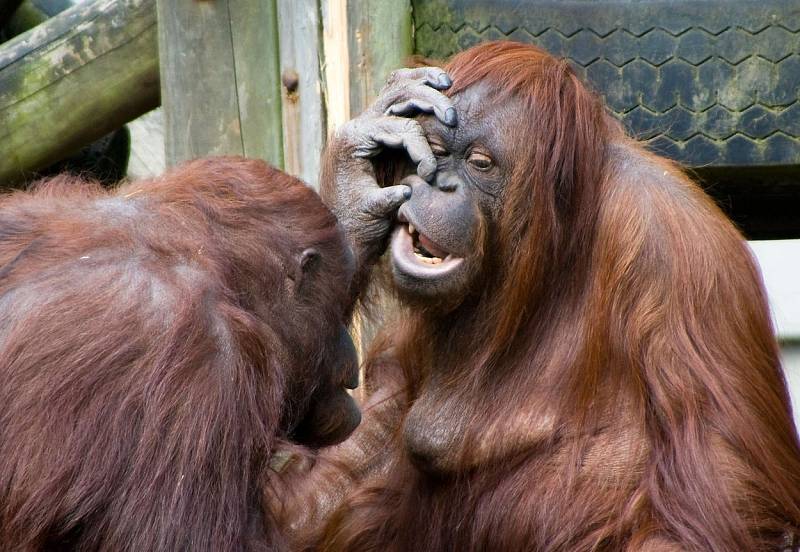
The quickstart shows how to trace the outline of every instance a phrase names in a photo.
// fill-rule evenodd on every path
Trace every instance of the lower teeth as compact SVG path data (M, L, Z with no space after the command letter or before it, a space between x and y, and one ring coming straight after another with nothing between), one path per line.
M440 264L442 261L442 259L437 257L427 257L416 251L414 253L416 257L417 257L424 262L430 264Z

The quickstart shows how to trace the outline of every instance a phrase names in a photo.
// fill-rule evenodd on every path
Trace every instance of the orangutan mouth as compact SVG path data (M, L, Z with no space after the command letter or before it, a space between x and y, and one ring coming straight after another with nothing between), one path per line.
M407 232L411 235L413 242L413 250L415 255L423 262L430 264L441 264L450 254L439 247L424 235L419 233L411 222L406 225Z
M463 262L463 258L454 256L436 244L429 238L422 233L410 222L405 223L401 221L395 228L392 238L392 256L395 264L405 272L422 277L444 276L456 268Z

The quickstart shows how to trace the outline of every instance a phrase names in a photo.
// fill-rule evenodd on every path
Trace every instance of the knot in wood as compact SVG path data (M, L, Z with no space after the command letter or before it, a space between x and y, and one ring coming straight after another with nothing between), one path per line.
M287 69L283 71L281 79L283 85L288 93L292 93L296 92L299 85L299 76L297 72L293 69Z

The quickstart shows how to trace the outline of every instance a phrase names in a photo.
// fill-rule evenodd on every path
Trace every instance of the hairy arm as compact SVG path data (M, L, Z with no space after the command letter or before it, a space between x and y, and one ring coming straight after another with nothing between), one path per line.
M276 518L293 543L292 549L303 549L317 542L319 533L330 516L344 501L350 491L362 482L382 474L389 464L395 449L391 443L397 436L407 407L405 395L397 375L400 371L395 359L388 353L377 357L368 362L368 375L365 384L362 423L343 444L325 449L315 458L310 459L300 454L291 454L280 468L277 480L267 492L267 499Z

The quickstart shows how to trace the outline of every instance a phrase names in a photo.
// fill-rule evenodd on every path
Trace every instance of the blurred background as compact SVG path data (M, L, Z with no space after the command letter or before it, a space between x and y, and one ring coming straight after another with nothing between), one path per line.
M88 174L110 185L124 177L147 178L182 160L209 154L242 154L261 157L316 186L320 153L329 132L367 106L391 70L404 65L411 54L441 60L482 40L508 39L538 44L554 54L567 57L577 72L604 97L610 112L651 149L683 163L747 236L763 272L799 424L800 414L800 2L793 0L195 0L0 0L0 183L20 187L41 176L64 170Z
M761 267L770 301L770 305L783 352L783 363L790 389L793 396L795 424L800 428L800 240L778 240L776 241L751 241L750 243Z

